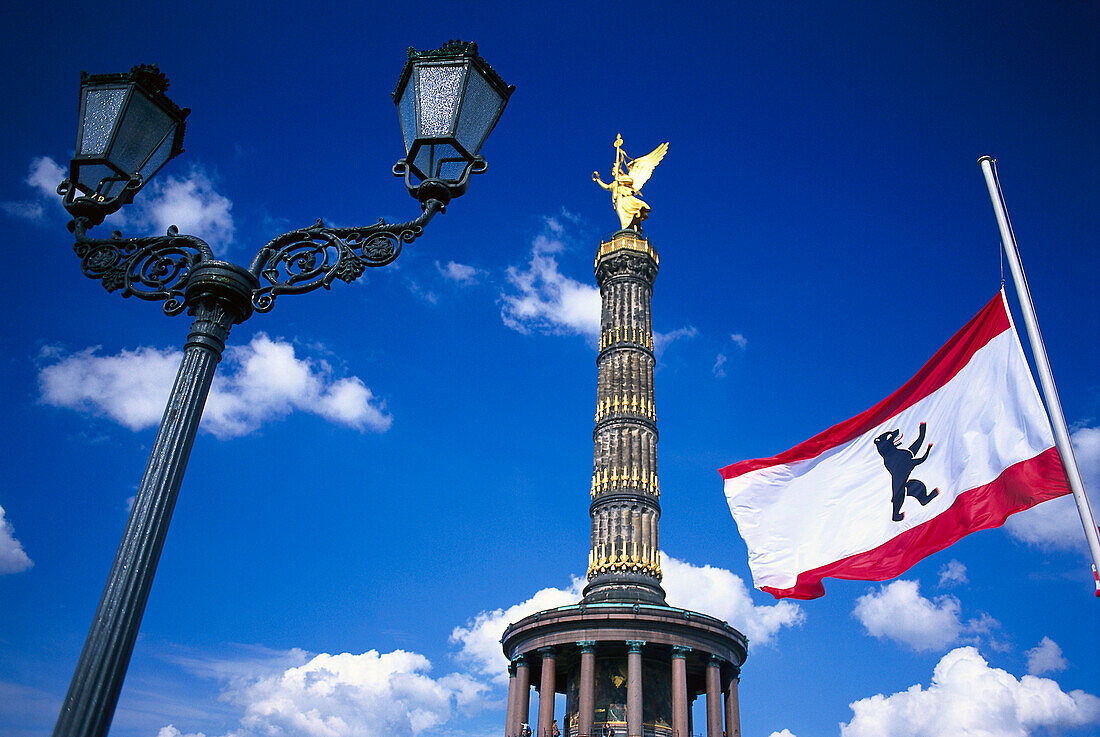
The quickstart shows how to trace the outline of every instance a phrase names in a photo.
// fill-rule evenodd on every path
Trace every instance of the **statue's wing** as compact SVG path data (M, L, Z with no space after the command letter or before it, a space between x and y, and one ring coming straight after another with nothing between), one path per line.
M633 160L629 166L629 173L633 182L633 186L636 191L641 189L651 176L653 171L664 157L669 145L666 141L648 154Z

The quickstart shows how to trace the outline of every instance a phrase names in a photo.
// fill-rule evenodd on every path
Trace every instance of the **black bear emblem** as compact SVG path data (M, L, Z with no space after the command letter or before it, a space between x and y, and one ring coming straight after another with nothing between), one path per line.
M885 467L891 475L892 491L893 521L903 521L904 515L901 509L906 496L914 497L923 507L939 494L938 488L928 492L924 483L918 479L908 479L914 468L926 460L933 444L929 443L922 457L915 456L925 438L926 423L920 422L917 440L907 449L900 447L901 432L897 429L882 434L874 440L877 450L882 457Z

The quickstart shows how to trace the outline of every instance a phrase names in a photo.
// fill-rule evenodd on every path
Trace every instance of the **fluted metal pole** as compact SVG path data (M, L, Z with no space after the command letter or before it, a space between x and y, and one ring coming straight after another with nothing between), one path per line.
M110 727L177 497L215 371L232 325L250 316L250 293L259 283L245 270L228 263L213 261L196 265L187 283L187 301L193 321L177 376L110 574L53 733L54 737L104 737Z

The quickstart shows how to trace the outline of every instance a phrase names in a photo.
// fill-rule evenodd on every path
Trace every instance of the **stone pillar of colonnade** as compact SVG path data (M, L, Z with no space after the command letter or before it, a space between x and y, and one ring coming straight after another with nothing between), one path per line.
M578 733L585 736L592 735L594 726L595 694L595 657L596 641L582 641L577 643L580 649L580 674L578 700Z
M635 640L627 640L627 703L626 707L627 727L627 737L642 737L643 713L642 667L642 650L645 645L645 641Z
M516 684L517 679L516 672L516 666L515 662L510 662L508 666L509 682L507 704L506 729L506 737L514 737L513 727L515 720Z
M687 680L686 658L691 648L675 646L672 648L671 671L671 701L673 737L689 737L689 730Z
M725 707L726 737L741 737L739 710L739 697L738 693L739 677L739 670L735 669L734 674L731 678L727 687L725 697Z
M707 662L705 675L706 693L707 737L723 737L721 691L720 671L721 659L711 655Z
M530 707L530 681L529 665L524 655L520 655L515 659L516 669L516 697L512 728L512 735L520 735L520 724L528 722Z
M552 737L552 726L554 718L556 671L556 657L554 648L547 647L538 649L542 659L539 695L539 712L537 737Z

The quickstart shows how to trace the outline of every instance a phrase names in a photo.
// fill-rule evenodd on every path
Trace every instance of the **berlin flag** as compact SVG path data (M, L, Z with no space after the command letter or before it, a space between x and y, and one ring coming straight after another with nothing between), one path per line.
M755 587L779 597L810 599L824 595L823 577L880 581L899 575L926 556L943 549L973 531L1001 526L1010 514L1070 492L1049 423L1001 291L907 383L879 404L775 457L738 462L721 470L728 504L747 547Z

